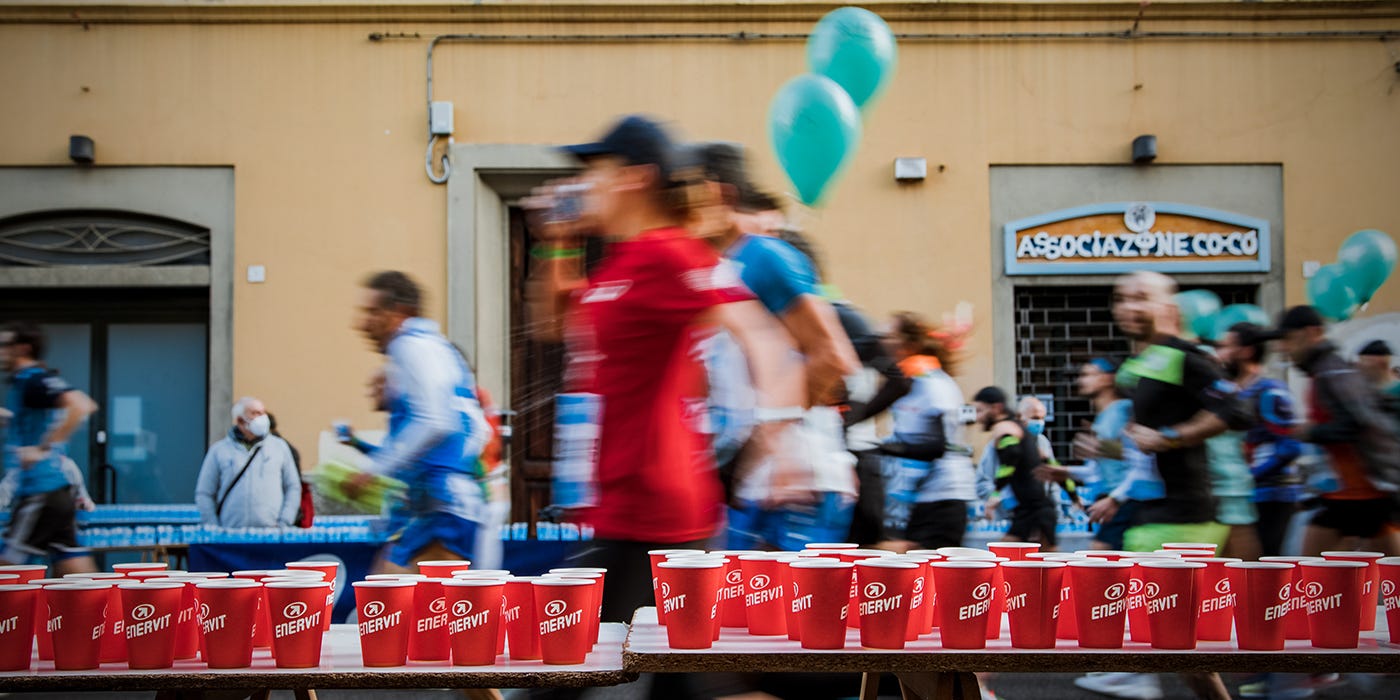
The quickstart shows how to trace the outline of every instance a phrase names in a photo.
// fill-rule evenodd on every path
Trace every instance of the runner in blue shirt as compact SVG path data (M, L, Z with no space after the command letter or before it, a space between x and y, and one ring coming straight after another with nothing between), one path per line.
M32 324L17 323L0 332L0 368L10 374L6 405L11 417L5 438L4 470L19 470L13 510L0 560L14 565L49 560L56 575L98 570L89 552L77 545L75 511L76 494L62 467L67 439L97 407L94 402L41 363L46 343L42 332Z

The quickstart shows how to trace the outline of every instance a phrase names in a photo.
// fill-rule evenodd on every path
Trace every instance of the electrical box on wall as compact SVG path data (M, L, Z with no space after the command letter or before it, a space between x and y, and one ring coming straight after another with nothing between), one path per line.
M453 116L453 103L449 101L433 101L430 107L430 134L436 136L449 136L454 132Z

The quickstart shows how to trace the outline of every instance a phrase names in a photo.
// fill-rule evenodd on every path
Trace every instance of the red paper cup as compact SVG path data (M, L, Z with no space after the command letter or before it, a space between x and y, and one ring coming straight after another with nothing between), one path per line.
M322 573L322 579L331 584L331 589L327 596L323 630L330 631L332 613L339 586L338 582L340 566L339 561L306 561L304 562L290 562L283 565L289 570L304 570Z
M787 631L787 636L790 641L800 641L800 623L798 611L794 607L795 594L790 565L794 562L804 559L820 559L820 556L803 556L798 553L787 553L779 558L780 585L784 592L784 602L785 624Z
M839 560L854 563L865 559L892 556L891 552L882 550L864 549L839 549L837 550L810 550L816 552L819 556L828 557L833 556ZM850 597L848 603L850 610L847 620L848 628L858 629L860 625L858 591L853 573L850 589Z
M139 570L129 572L124 575L128 579L138 581L144 581L167 578L178 575L184 575L189 572L181 570Z
M980 559L989 559L998 556L987 550L967 547L943 547L935 549L935 552L947 558Z
M798 624L803 633L800 640L801 646L808 649L842 649L845 645L847 634L846 618L849 613L849 582L853 574L853 564L833 558L806 558L788 563L793 583L792 608L797 612Z
M500 579L486 579L472 578L443 581L443 586L447 594L450 618L448 626L450 637L453 664L459 666L474 666L493 665L500 652L497 633L502 629L501 619L504 606L505 581Z
M408 659L414 661L440 661L449 660L451 656L450 634L448 628L449 611L443 582L450 579L423 578L411 579L417 583L414 592L414 625L409 632Z
M943 648L956 649L983 649L986 643L986 617L992 606L993 592L993 577L998 565L992 561L963 560L930 562L938 597L937 612L939 617L940 639Z
M986 561L995 563L999 566L993 571L993 590L992 605L988 613L986 633L988 640L995 640L1000 638L1005 602L1004 579L999 565L1010 562L1004 557L981 557L969 558L953 556L948 560L963 560Z
M997 557L1005 558L1011 561L1024 561L1027 554L1038 552L1041 547L1041 543L1023 542L995 542L987 544L988 550Z
M668 555L668 559L684 559L688 561L711 561L719 564L727 568L731 563L731 559L715 553L706 553L701 555ZM716 606L716 615L713 622L712 629L712 641L718 641L721 634L721 620Z
M540 630L536 617L533 582L539 577L511 577L506 580L504 591L505 605L503 621L507 631L509 658L514 661L540 660Z
M860 549L861 545L854 543L808 543L804 545L804 550L847 550Z
M175 661L196 658L200 647L200 641L196 584L208 580L203 574L183 574L168 577L164 579L157 579L158 582L180 582L184 587L181 596L180 610L176 626L176 638L174 654Z
M1077 619L1078 641L1081 648L1115 649L1123 646L1128 599L1127 595L1132 564L1101 559L1086 559L1067 563L1072 573L1072 586L1074 594L1074 613Z
M1292 574L1292 583L1293 587L1288 603L1288 610L1285 622L1285 640L1310 640L1311 636L1307 619L1306 596L1301 563L1308 561L1323 561L1322 557L1300 556L1267 556L1258 558L1262 562L1278 562L1295 564Z
M542 578L533 582L535 605L534 609L540 632L540 650L543 663L555 665L582 664L586 659L590 644L588 619L595 609L591 590L593 583L584 579ZM709 642L713 618L704 620L705 624L683 625L700 628L698 636ZM719 568L712 570L716 589ZM713 616L714 604L712 595L708 607Z
M1360 605L1360 631L1374 631L1376 624L1378 595L1379 591L1380 575L1379 566L1375 563L1386 555L1378 552L1348 551L1330 551L1321 553L1324 560L1353 561L1360 561L1368 564L1368 570L1363 574L1362 587L1362 597Z
M861 645L868 648L891 649L904 649L909 622L910 604L914 582L920 571L920 564L889 557L865 558L855 563L859 605L859 613L863 619L860 629Z
M719 552L728 558L719 596L721 626L728 628L748 628L745 600L746 588L740 560L740 556L759 554L760 552L749 550L732 550Z
M1211 543L1187 542L1176 542L1172 543L1165 543L1160 547L1165 550L1169 550L1208 551L1212 552L1212 557L1218 550L1218 545Z
M12 584L0 584L0 671L20 671L29 670L34 646L36 601L41 587L36 585Z
M1144 584L1145 610L1149 626L1152 646L1159 649L1187 650L1196 648L1197 636L1197 619L1201 594L1202 575L1207 565L1201 561L1165 560L1140 560L1134 565L1140 569Z
M255 648L271 648L272 642L270 609L266 595L266 590L262 589L259 593L259 599L254 620L253 641ZM252 580L260 583L269 577L267 570L243 570L233 572L232 577L237 579Z
M1214 550L1164 550L1179 555L1180 558L1187 559L1216 558L1217 554Z
M357 607L358 629L363 662L366 667L388 667L405 666L407 659L409 634L414 624L414 590L417 584L412 581L360 581L352 584Z
M429 578L451 578L454 571L470 569L471 562L467 560L436 560L418 562L419 573Z
M1045 649L1055 647L1056 618L1061 614L1060 596L1066 564L1061 562L1026 560L1007 562L1001 565L1006 609L1010 631L1011 644L1014 648Z
M668 619L667 630L669 646L679 649L706 649L712 647L714 621L717 616L718 591L725 566L723 561L699 557L666 560L658 565L660 591L663 599L663 610Z
M19 565L6 565L0 566L0 573L7 574L12 574L18 576L20 584L26 584L38 579L44 578L47 571L47 566L43 565L33 565L21 564Z
M250 666L253 652L253 629L258 616L258 605L262 597L262 584L245 578L197 582L196 587L200 607L199 622L203 640L202 651L204 659L210 668L246 668Z
M452 578L497 578L504 579L509 578L513 575L509 570L499 569L472 569L468 570L456 570L452 572Z
M557 573L552 570L540 578L556 578L586 580L592 584L591 591L593 603L588 616L591 621L589 625L589 641L590 649L596 644L599 632L603 594L603 584L604 574L598 573Z
M125 642L128 650L128 666L133 669L165 669L173 666L177 630L185 586L183 582L150 581L150 582L121 584L119 588L123 604Z
M1135 558L1140 555L1132 552L1113 550L1079 550L1074 554L1090 558L1101 558L1110 561L1119 561L1126 558Z
M1236 635L1239 648L1243 650L1278 651L1283 649L1285 640L1284 629L1292 593L1292 576L1293 564L1264 562L1236 562L1226 564L1233 591L1237 597L1234 612Z
M744 598L749 634L757 636L787 635L786 620L787 601L782 583L781 569L787 565L774 555L755 554L739 556L744 586Z
M1218 557L1196 558L1187 558L1207 564L1207 568L1197 576L1203 576L1200 588L1201 599L1197 627L1198 641L1228 641L1231 637L1231 629L1234 618L1234 609L1237 599L1236 593L1232 590L1230 577L1225 565L1239 562L1239 559Z
M667 560L668 556L673 554L682 555L689 553L697 553L704 554L703 550L671 549L649 550L648 554L650 561L654 597L657 614L658 624L665 627L664 606L659 584L659 577L658 564Z
M109 583L108 592L108 601L109 611L106 616L107 628L101 639L101 662L105 663L126 661L126 649L124 633L124 620L121 614L122 606L120 593L114 586L129 579L123 574L112 572L68 573L62 578L79 582Z
M1363 578L1368 572L1369 563L1362 561L1325 560L1302 563L1309 626L1313 646L1321 648L1349 649L1358 647Z
M269 582L264 587L271 613L273 654L278 668L309 668L319 666L323 639L324 596L331 586L328 582L318 581L288 582Z
M1136 557L1118 560L1132 563L1133 567L1130 571L1127 618L1129 634L1129 640L1136 642L1147 643L1151 641L1150 627L1146 605L1145 584L1140 563L1159 561L1169 559L1164 557Z
M591 645L596 645L599 637L602 606L602 602L604 598L607 569L598 567L567 567L550 569L548 573L561 575L572 578L587 578L595 580L595 598L597 605L597 615L593 617L593 622L591 628Z
M916 564L919 567L910 590L908 623L906 629L905 642L916 641L920 635L925 634L924 627L927 620L927 613L932 601L932 575L928 564L935 559L930 557L904 554L892 558Z
M1078 633L1072 584L1073 571L1067 568L1063 571L1060 599L1060 611L1056 624L1056 638L1066 640L1077 640ZM1066 563L1088 559L1087 557L1071 553L1035 553L1027 556L1028 561L1042 561Z
M35 627L38 655L39 660L49 661L53 660L53 650L52 637L48 629L48 614L47 597L44 588L50 585L58 585L73 582L62 578L42 578L28 581L27 584L41 586L36 596L35 617Z
M1387 557L1377 561L1381 577L1380 587L1382 604L1386 613L1389 632L1389 639L1392 644L1400 643L1400 557Z
M87 670L99 668L101 660L102 639L106 636L106 618L109 608L111 584L76 582L45 587L45 596L48 607L48 628L52 636L54 647L54 666L56 670ZM120 608L114 608L110 611L115 615Z
M148 563L130 563L116 564L112 566L113 572L129 577L131 573L139 572L160 571L168 569L168 563L162 562L152 562Z

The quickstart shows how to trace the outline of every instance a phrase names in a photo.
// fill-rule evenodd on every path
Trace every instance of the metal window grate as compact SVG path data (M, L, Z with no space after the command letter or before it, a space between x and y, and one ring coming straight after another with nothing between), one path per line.
M1053 396L1055 416L1046 428L1057 458L1063 461L1070 459L1070 447L1075 433L1094 416L1090 402L1076 395L1075 383L1078 367L1094 357L1108 357L1120 362L1129 352L1129 342L1114 325L1111 310L1112 286L1100 286L1019 286L1015 288L1016 358L1016 387L1010 387L1016 395L1036 394ZM1220 297L1223 304L1254 303L1258 289L1253 285L1208 286Z
M132 267L170 265L210 265L210 230L171 219L110 210L86 211L48 211L13 217L0 221L0 267L71 267L99 265Z

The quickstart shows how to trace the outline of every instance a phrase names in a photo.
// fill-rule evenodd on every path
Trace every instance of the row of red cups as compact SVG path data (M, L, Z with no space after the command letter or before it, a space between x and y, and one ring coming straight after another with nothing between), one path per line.
M581 664L598 642L605 568L558 568L542 576L519 577L502 570L469 570L452 572L451 578L416 575L375 575L353 584L358 614L358 628L364 665L371 667L403 666L407 661L451 661L454 665L471 666L492 665L504 653L515 661L541 661L547 664Z
M809 648L843 648L845 625L860 628L862 646L896 649L939 626L944 648L980 648L1000 635L1003 608L1010 621L1012 646L1052 648L1057 636L1090 648L1120 648L1127 618L1132 616L1134 641L1151 641L1153 627L1163 627L1155 645L1165 648L1194 648L1195 640L1228 640L1235 625L1241 649L1282 649L1283 618L1304 624L1305 636L1321 647L1356 647L1361 619L1375 616L1375 602L1367 610L1364 581L1376 580L1392 610L1400 567L1369 553L1336 552L1296 568L1292 562L1242 562L1214 557L1214 546L1179 542L1153 554L1095 551L1068 554L1037 554L1033 544L999 543L992 552L959 547L899 555L842 544L817 545L798 553L706 552L695 550L658 550L651 552L658 621L668 628L668 639L674 648L708 648L719 636L719 627L741 627L758 636L786 634ZM1359 624L1333 624L1339 614ZM1351 594L1350 578L1357 578L1357 593ZM1282 575L1290 586L1271 584Z

